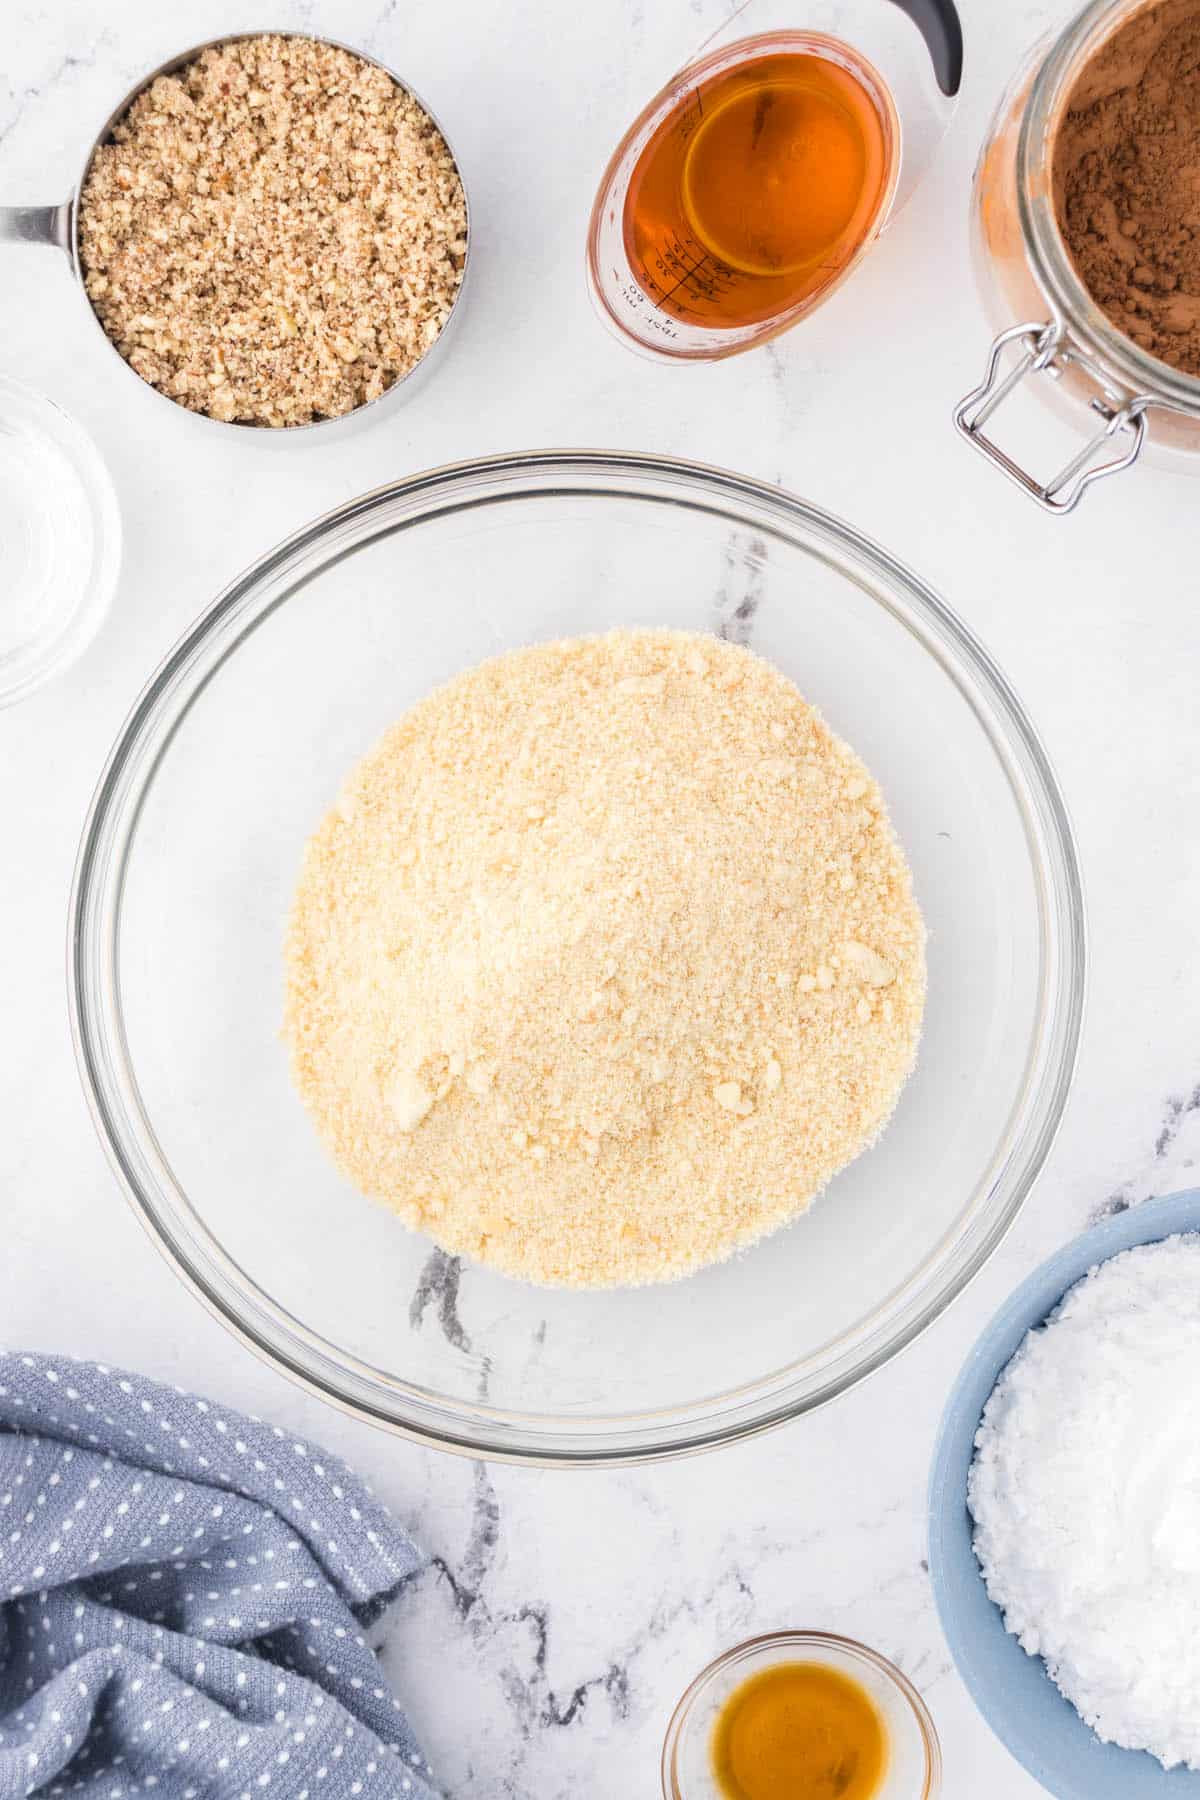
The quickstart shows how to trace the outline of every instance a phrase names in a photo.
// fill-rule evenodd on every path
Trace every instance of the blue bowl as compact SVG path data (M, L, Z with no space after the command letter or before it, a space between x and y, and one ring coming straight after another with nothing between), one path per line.
M957 1668L985 1720L1021 1765L1059 1800L1200 1800L1200 1772L1164 1769L1151 1755L1102 1743L1054 1686L1040 1657L1029 1656L1005 1629L1000 1611L989 1598L972 1546L972 1522L966 1506L967 1478L982 1410L1001 1372L1031 1327L1043 1322L1069 1288L1097 1264L1130 1247L1180 1233L1200 1230L1200 1189L1144 1203L1104 1221L1059 1251L1016 1289L982 1334L958 1377L945 1410L934 1455L929 1497L929 1565L940 1620Z

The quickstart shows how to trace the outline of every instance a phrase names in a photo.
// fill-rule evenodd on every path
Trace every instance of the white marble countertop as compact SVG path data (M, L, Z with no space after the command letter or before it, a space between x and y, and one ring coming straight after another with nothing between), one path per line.
M388 1668L450 1793L463 1799L611 1800L658 1793L658 1748L673 1700L706 1658L743 1635L791 1624L845 1629L896 1657L926 1694L945 1744L948 1795L1020 1800L1039 1791L989 1734L948 1663L922 1563L925 1480L933 1432L949 1380L983 1322L1020 1276L1115 1197L1133 1200L1188 1185L1200 1142L1195 947L1200 901L1200 717L1193 696L1200 641L1193 554L1197 484L1146 470L1112 483L1070 521L1046 519L956 441L947 413L981 368L988 333L966 267L969 172L991 108L1024 48L1063 10L1052 0L964 1L968 51L965 96L939 169L853 282L825 309L770 351L701 370L660 369L630 357L595 322L581 280L582 235L593 183L616 131L721 14L721 0L599 0L565 14L548 0L450 0L398 9L394 0L276 0L270 22L320 29L377 52L410 78L444 117L467 172L476 221L476 285L458 342L437 379L375 430L291 457L162 418L96 344L62 259L35 247L5 253L0 298L0 367L34 382L90 428L113 468L125 516L127 560L115 612L75 670L0 719L0 1184L6 1197L0 1312L8 1342L101 1357L205 1389L332 1443L367 1472L436 1559L388 1618L384 1639ZM681 453L780 481L874 534L940 588L996 653L1041 726L1075 812L1094 932L1090 1005L1078 1082L1058 1146L1016 1228L981 1278L916 1347L840 1403L790 1429L696 1461L591 1476L490 1468L419 1450L344 1420L260 1365L186 1296L126 1208L94 1137L72 1065L63 981L65 905L78 831L98 768L135 690L161 653L228 577L297 524L383 479L475 452L585 444ZM6 201L62 198L92 132L139 73L184 45L261 20L225 0L112 0L100 13L82 0L12 0L0 88L0 193Z

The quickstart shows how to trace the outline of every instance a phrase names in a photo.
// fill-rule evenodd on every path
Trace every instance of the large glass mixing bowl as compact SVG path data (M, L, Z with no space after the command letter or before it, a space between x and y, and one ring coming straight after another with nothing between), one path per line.
M1048 1151L1064 1106L1079 1036L1085 965L1077 859L1059 791L1034 731L1001 673L941 600L888 555L818 509L751 479L670 460L581 452L502 457L413 476L342 506L265 556L211 605L150 680L109 758L84 832L72 903L72 1010L83 1080L116 1171L144 1222L189 1285L244 1341L313 1391L364 1418L443 1447L546 1464L636 1460L711 1446L793 1417L834 1397L906 1345L965 1286L1010 1226ZM281 1037L283 928L302 848L352 764L412 702L468 664L521 643L638 624L707 629L746 641L790 675L881 779L929 927L929 1000L920 1060L889 1129L800 1220L746 1253L676 1284L626 1291L576 1292L533 1288L448 1257L352 1190L327 1159L292 1087Z

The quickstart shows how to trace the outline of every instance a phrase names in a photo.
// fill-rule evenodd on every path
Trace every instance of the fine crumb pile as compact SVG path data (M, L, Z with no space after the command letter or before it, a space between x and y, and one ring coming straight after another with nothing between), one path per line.
M1195 1628L1200 1611L1200 1237L1189 1234L1134 1248L1100 1265L1070 1291L1045 1326L1030 1332L1003 1373L985 1409L968 1485L977 1554L991 1595L1026 1651L1043 1656L1054 1682L1102 1740L1155 1755L1166 1766L1200 1767L1200 1639Z
M792 1219L885 1125L914 1061L924 1001L924 934L907 867L873 778L781 673L746 649L705 636L669 631L628 631L517 650L464 673L417 704L352 772L339 802L307 846L287 939L286 1029L295 1080L323 1138L346 1175L444 1247L535 1282L581 1286L629 1285L681 1277Z
M467 223L464 190L448 148L424 109L380 68L344 50L304 37L258 36L209 49L178 73L160 77L136 99L94 158L80 196L79 239L87 293L107 333L140 376L183 405L222 420L283 427L342 414L376 397L411 370L439 334L455 301L465 260Z

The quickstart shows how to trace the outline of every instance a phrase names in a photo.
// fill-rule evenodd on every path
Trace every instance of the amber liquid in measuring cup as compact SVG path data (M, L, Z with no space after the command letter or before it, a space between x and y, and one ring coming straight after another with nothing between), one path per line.
M788 312L826 289L878 225L891 188L898 146L892 117L846 60L808 50L766 54L693 85L647 143L630 177L623 220L626 254L647 296L659 309L685 322L717 330L750 326Z

